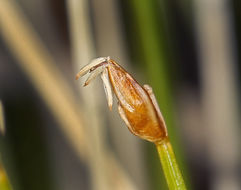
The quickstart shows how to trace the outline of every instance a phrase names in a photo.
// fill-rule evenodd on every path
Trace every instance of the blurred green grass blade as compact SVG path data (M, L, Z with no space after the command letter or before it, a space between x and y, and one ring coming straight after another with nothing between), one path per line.
M138 26L137 31L139 32L140 40L141 45L143 50L142 55L144 59L143 62L147 70L148 78L149 78L155 94L162 110L162 112L169 127L169 133L172 129L173 123L173 119L172 112L173 114L172 105L172 101L170 81L168 75L168 65L170 62L167 56L167 51L165 45L166 42L164 38L165 37L164 28L161 30L159 30L158 26L160 22L157 21L160 20L156 18L156 13L158 10L153 2L155 1L139 1L135 0L129 2L132 2L131 7L134 15L134 20Z
M171 60L169 54L170 56L172 52L168 49L168 44L166 32L167 30L165 18L165 3L168 3L162 1L161 7L158 3L158 1L142 1L135 0L131 1L127 1L130 8L132 23L135 23L136 28L135 33L139 38L141 48L137 48L137 51L143 51L135 54L141 56L141 61L143 62L150 80L150 85L152 86L167 124L169 136L174 148L174 151L177 157L179 163L183 163L183 159L182 150L180 146L180 141L178 137L176 127L173 106L174 99L172 95L172 87L169 74ZM156 174L158 175L152 177L155 184L154 189L165 189L166 187L161 184L160 179L160 174ZM152 161L153 169L158 167L158 161L155 165ZM181 164L180 168L185 170L185 166ZM184 176L187 172L183 170ZM151 151L155 151L154 147Z
M7 175L1 163L1 159L0 161L0 190L12 190L11 186L8 179Z
M0 190L10 190L12 189L9 182L7 175L3 167L2 162L0 157ZM4 118L4 114L2 102L0 99L0 135L4 135L5 133L5 127Z

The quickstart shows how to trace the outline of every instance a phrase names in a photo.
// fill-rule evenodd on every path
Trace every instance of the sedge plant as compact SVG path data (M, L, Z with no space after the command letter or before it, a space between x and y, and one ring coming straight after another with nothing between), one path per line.
M113 60L108 57L103 57L92 60L89 64L82 68L76 76L76 80L89 72L90 74L83 86L87 85L100 74L103 82L109 108L112 109L113 102L112 89L118 100L118 110L121 117L124 121L128 128L134 135L151 142L155 144L157 149L167 183L170 190L185 190L186 188L183 178L178 166L169 138L165 122L158 105L154 94L151 87L148 85L141 86L132 76Z

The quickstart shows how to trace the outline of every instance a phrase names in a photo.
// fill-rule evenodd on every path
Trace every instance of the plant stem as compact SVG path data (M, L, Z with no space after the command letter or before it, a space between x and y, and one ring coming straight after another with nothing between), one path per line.
M156 145L160 159L163 169L168 186L170 190L177 190L175 189L182 190L186 190L186 188L182 175L180 171L173 151L172 146L168 138L166 138L166 139L160 142L156 143Z

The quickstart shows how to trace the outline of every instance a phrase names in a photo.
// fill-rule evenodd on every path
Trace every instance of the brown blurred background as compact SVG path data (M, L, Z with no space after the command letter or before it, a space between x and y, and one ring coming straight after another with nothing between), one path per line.
M2 134L0 138L0 160L5 169L13 190L75 190L79 189L90 190L148 190L167 189L154 145L131 135L124 123L118 115L116 106L109 112L101 81L97 80L83 89L83 80L75 81L75 74L92 59L101 56L110 56L126 69L142 84L148 83L152 86L167 124L171 142L189 189L205 190L241 190L240 107L241 17L241 2L237 0L186 0L182 1L172 0L66 0L0 0L0 95L3 111L0 117L0 129Z

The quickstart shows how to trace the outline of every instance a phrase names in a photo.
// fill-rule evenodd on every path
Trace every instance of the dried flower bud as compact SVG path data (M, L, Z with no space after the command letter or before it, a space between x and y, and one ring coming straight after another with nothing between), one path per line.
M85 84L86 85L99 74L101 73L101 77L103 81L109 107L111 109L113 100L111 91L111 87L112 87L117 98L118 102L118 109L121 117L124 121L128 127L131 132L135 135L146 140L153 142L159 142L167 137L167 131L165 123L161 113L154 95L150 86L147 85L141 86L139 84L133 77L114 61L107 57L105 58L99 58L94 60L89 64L83 68L81 70L76 76L76 79L84 75L89 71L91 73Z

